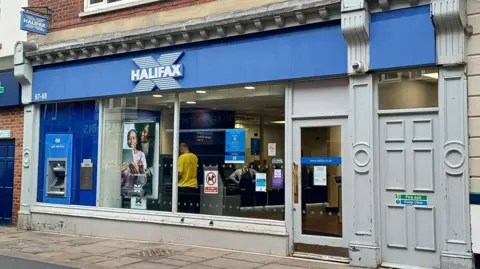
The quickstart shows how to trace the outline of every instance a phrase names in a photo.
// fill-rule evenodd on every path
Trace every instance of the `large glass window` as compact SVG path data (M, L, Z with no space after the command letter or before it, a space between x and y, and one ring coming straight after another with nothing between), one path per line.
M284 215L284 86L248 86L246 87L215 90L184 92L180 94L180 145L178 193L178 208L180 212L282 220ZM192 164L198 164L198 170L187 168Z
M177 212L189 213L284 220L284 103L285 87L276 85L257 85L216 89L197 90L178 93L152 93L126 98L114 98L103 101L102 120L99 206L143 210L172 211L172 198L174 193L178 191ZM179 144L174 144L174 121L179 121ZM180 104L179 118L175 119L174 105L177 94ZM174 149L179 149L178 166L173 168ZM174 182L178 187L174 189Z
M103 105L102 160L101 164L99 205L103 207L110 207L145 210L172 211L172 169L173 137L171 132L173 125L173 101L174 95L157 95L140 96L128 98L120 98L104 100Z
M429 108L438 107L438 70L434 68L434 69L415 70L405 71L394 71L381 74L379 80L379 109L382 110L407 109L424 108Z

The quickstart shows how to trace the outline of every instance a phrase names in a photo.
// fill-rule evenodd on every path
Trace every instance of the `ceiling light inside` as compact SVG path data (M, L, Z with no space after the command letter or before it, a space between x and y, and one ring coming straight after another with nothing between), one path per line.
M438 81L438 73L425 73L427 74L423 74L423 77L434 79L437 79Z
M154 94L153 97L158 98L164 97L162 95L158 94Z
M244 88L247 90L253 90L256 88L253 86L245 86Z
M197 90L196 93L203 94L208 93L206 91L202 90Z
M275 124L285 124L285 121L273 121L270 123Z
M185 103L190 104L196 104L196 102L194 101L188 101Z

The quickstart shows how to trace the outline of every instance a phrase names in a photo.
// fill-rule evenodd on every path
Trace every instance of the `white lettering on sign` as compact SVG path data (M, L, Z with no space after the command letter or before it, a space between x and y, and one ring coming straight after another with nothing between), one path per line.
M39 94L35 94L34 97L35 101L44 100L46 100L48 97L47 93L37 93Z
M135 92L139 92L152 91L156 86L159 90L176 89L182 88L176 79L183 76L183 66L176 63L183 54L183 52L176 52L174 53L163 54L156 58L149 56L133 59L134 63L138 68L131 70L131 80L138 83L133 90Z
M35 27L46 28L46 24L45 22L41 22L31 19L25 17L24 16L23 21L25 24L29 24Z
M155 67L143 69L132 70L131 73L131 80L134 81L138 81L148 79L164 78L171 77L179 77L183 76L182 71L182 65L178 64L177 65L165 66Z

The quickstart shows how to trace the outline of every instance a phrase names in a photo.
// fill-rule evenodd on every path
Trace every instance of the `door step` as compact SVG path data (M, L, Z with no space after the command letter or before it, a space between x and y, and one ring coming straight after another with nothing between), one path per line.
M417 266L405 265L389 263L382 263L381 266L382 268L391 269L431 269L433 268L421 267Z
M301 252L294 252L293 257L316 260L332 262L338 263L349 264L350 260L349 258L333 256L317 254Z

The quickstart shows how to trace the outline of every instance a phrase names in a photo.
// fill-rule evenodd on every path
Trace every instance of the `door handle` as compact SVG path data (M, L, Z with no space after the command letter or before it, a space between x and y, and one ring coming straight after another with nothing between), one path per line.
M298 184L298 165L295 163L293 163L293 169L294 185L294 189L293 187L294 193L294 204L298 204L299 187Z

